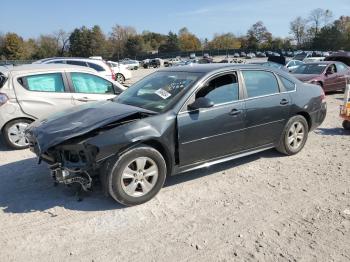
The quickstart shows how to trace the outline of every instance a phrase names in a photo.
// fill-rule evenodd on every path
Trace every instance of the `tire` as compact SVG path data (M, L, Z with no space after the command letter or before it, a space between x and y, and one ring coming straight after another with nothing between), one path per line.
M345 119L342 123L343 128L346 130L350 130L350 121L346 120Z
M125 78L121 73L117 73L116 76L116 81L122 84L125 82Z
M111 167L110 171L107 174L107 186L109 194L118 202L126 206L130 206L142 204L153 198L160 190L162 188L165 181L167 170L165 161L162 155L158 151L151 147L145 146L139 146L128 151L119 157Z
M4 142L9 148L18 150L27 148L29 147L28 142L24 137L24 131L25 129L32 121L28 119L17 119L9 122L4 126L3 131ZM16 142L17 138L19 140Z
M308 136L308 124L305 118L301 115L297 115L289 119L282 133L279 144L276 148L280 153L287 155L292 155L296 154L302 150L307 140Z

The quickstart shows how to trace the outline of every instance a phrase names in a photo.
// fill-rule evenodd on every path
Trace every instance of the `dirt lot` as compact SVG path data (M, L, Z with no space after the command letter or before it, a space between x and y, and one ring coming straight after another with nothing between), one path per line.
M76 201L73 188L54 187L45 165L38 166L33 154L27 150L19 151L8 151L0 144L0 261L212 261L350 261L350 133L342 130L337 108L341 102L342 94L332 94L327 97L329 110L324 124L311 134L304 150L296 156L284 157L272 150L198 171L171 177L156 198L146 204L130 208L124 208L109 198L105 198L98 188L81 202ZM134 74L139 77L150 70L140 70Z

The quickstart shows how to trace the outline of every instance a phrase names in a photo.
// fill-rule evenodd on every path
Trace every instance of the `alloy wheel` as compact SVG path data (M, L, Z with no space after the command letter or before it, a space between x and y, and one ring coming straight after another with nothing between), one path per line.
M153 189L156 184L158 177L158 172L159 172L157 164L151 158L147 157L138 157L133 160L127 165L123 171L121 178L121 182L122 188L127 195L134 197L140 197L145 195Z
M288 144L292 149L296 150L300 148L302 146L305 135L305 130L304 125L300 122L294 122L291 126L288 132L288 139L287 137Z

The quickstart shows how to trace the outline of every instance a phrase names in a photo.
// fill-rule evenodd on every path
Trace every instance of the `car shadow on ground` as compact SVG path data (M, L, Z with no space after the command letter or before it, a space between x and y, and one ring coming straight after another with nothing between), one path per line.
M350 133L350 131L342 128L318 128L313 132L319 135L332 136L340 136L349 135Z
M62 185L54 186L53 180L50 176L48 168L45 164L37 165L37 158L30 158L23 160L14 162L0 166L0 209L6 213L27 213L39 211L55 216L49 209L57 207L63 207L66 209L80 211L100 211L121 209L126 207L117 203L110 197L105 196L100 185L96 185L93 192L83 193L83 200L79 202L76 193L79 188L74 186L70 187ZM254 161L260 158L283 157L282 155L273 150L269 150L257 154L205 168L169 177L166 182L165 187L169 187L206 176Z
M7 147L5 145L2 138L1 131L0 134L0 152L4 152L9 151L11 150Z

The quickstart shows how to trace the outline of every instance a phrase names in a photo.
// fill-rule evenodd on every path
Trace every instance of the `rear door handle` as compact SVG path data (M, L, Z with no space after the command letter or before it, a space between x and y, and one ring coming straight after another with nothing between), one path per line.
M231 110L229 114L229 115L236 116L242 113L242 110L239 110L235 108Z
M289 104L289 101L287 99L283 99L280 101L280 105L285 105Z

